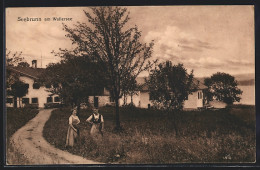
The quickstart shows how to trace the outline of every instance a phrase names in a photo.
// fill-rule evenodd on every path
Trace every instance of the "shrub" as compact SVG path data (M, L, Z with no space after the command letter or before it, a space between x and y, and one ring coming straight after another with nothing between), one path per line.
M58 108L62 106L60 103L45 103L44 106L44 108Z
M39 106L38 103L33 103L31 104L25 104L24 108L25 106L25 108L34 109L38 109Z

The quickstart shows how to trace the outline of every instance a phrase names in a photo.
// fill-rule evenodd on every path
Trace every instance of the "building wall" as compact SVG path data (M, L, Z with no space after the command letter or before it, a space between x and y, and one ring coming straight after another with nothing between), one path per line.
M203 106L204 92L203 94L202 90L198 90L197 92L198 93L196 94L201 93L201 95L199 99L197 99L197 107L199 108L203 107Z
M140 92L139 92L135 95L133 95L132 100L133 98L133 103L136 107L140 107ZM131 97L129 94L126 98L126 104L130 104L131 102ZM123 96L120 100L119 98L119 104L121 107L124 103L124 99Z
M51 92L48 92L46 88L42 86L38 89L33 89L34 80L31 78L25 76L21 76L19 79L25 83L29 84L28 93L22 98L29 98L29 104L32 104L32 98L38 98L38 106L41 108L43 108L45 103L47 103L47 97L51 97L49 96L51 95ZM14 106L12 102L12 104L6 103L7 108L8 107L12 107ZM58 97L58 95L54 95L52 96L51 96L53 98L52 100L54 103L54 98L56 97ZM25 104L22 104L22 99L21 97L20 102L22 107L24 107ZM17 97L17 105L19 108L19 100ZM8 98L13 98L10 96L8 96ZM55 103L59 103L61 102L57 102Z
M203 95L202 90L199 90L193 93L188 96L188 100L185 100L184 103L184 109L197 109L199 107L203 107ZM149 101L149 92L141 92L140 95L140 107L143 108L148 108L148 105L152 106L153 105L152 103L150 99ZM198 99L198 93L200 93L200 99Z
M197 109L199 107L203 107L203 95L202 90L197 90L199 91L194 92L188 96L188 100L185 100L184 102L184 106L183 104L184 109ZM200 99L198 97L198 93L200 93L201 94Z
M29 98L29 102L31 105L32 101L32 98L38 98L38 103L40 108L43 108L44 107L44 103L47 103L47 96L48 98L51 94L52 93L48 92L46 88L44 87L43 86L38 89L33 89L33 86L34 80L28 77L22 76L20 78L21 82L22 81L29 84L28 94L25 96L23 97L25 98Z
M151 107L152 105L152 104L150 100L149 99L149 92L141 92L140 97L140 107L143 108L148 108L148 104L150 104Z
M98 97L98 106L100 107L105 106L105 105L110 103L110 96L95 96L95 97ZM94 96L93 96L89 96L89 103L94 106L94 100Z

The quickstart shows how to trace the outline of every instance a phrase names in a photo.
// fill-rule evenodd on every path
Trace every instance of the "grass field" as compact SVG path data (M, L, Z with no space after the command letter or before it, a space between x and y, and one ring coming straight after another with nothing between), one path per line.
M90 110L81 110L79 117L81 121L80 126L80 138L76 145L72 148L66 149L71 153L85 157L90 159L107 163L140 164L160 164L210 162L254 162L256 145L255 138L255 107L239 105L220 110L192 111L184 111L178 114L174 113L168 114L161 111L135 108L120 108L120 118L124 131L118 134L113 132L114 124L114 109L110 107L98 109L103 114L105 122L105 132L103 138L98 141L92 139L89 134L90 125L84 122L91 113ZM65 108L53 111L52 115L45 125L43 134L47 141L56 147L66 151L65 142L68 125L68 119L70 115L70 110Z
M23 108L7 108L6 115L6 139L7 163L11 163L10 162L19 164L19 161L23 161L22 162L26 161L22 156L13 149L10 143L10 139L13 134L20 128L25 125L28 121L35 117L39 111L35 109Z

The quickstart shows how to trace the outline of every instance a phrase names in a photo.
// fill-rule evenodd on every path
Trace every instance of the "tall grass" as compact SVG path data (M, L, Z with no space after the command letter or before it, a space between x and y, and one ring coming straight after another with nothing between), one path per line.
M90 159L107 163L146 164L155 164L181 163L188 162L192 163L197 162L255 162L255 107L251 106L236 106L221 110L213 111L209 110L203 111L189 111L178 113L166 113L161 111L135 108L120 108L120 119L124 130L120 134L113 131L115 123L114 120L115 113L113 108L100 108L100 113L103 114L105 121L105 132L103 138L93 139L89 134L90 126L84 122L92 112L89 110L82 110L79 116L81 121L80 125L81 133L80 138L73 148L65 148L65 142L68 125L68 119L70 115L69 109L55 110L44 128L44 137L52 144L59 148Z

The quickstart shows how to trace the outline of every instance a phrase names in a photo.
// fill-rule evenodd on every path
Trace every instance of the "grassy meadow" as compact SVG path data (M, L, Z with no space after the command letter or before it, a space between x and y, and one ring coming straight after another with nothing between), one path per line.
M6 113L6 149L7 163L15 163L20 164L22 161L23 163L26 161L21 154L20 154L15 151L10 143L10 139L13 134L20 128L26 124L26 123L37 115L39 111L37 109L23 108L7 108Z
M99 112L104 116L105 124L105 130L103 138L96 140L89 135L90 127L85 121L91 114L91 110L81 110L79 117L81 121L80 126L80 137L76 144L73 148L65 148L65 144L68 125L68 119L70 115L70 110L65 108L54 110L50 118L45 125L43 135L47 141L59 149L66 150L74 154L79 155L97 161L108 163L137 164L162 164L183 163L240 162L254 162L256 149L255 134L255 106L236 105L228 108L219 110L191 111L183 111L178 114L174 113L169 114L161 111L136 108L120 108L120 119L124 130L120 134L113 131L115 123L114 120L114 109L110 107L99 108Z

